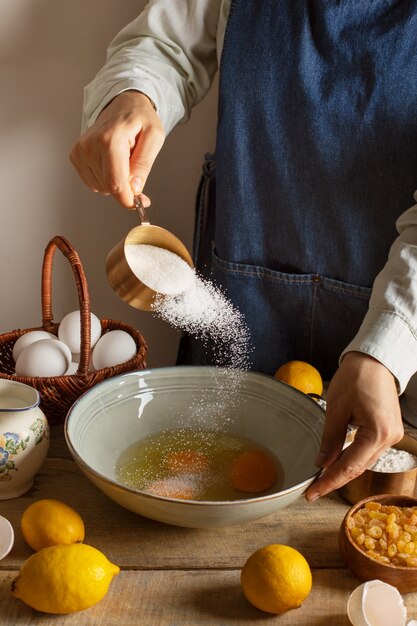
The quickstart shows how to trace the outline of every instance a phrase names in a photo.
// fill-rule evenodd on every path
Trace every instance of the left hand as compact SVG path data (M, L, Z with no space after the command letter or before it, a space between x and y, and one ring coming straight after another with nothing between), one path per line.
M325 469L322 475L310 485L305 494L307 500L312 501L340 487L361 474L368 468L373 465L385 450L399 441L404 433L398 395L394 376L384 365L367 354L356 352L351 352L346 354L331 382L328 391L325 424L319 454L316 461L316 465ZM354 441L342 452L348 424L358 428Z

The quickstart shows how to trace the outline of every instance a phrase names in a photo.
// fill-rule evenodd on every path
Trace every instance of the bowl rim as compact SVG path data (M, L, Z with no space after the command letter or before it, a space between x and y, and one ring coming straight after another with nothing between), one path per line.
M222 506L240 506L256 502L262 502L277 499L277 496L285 496L301 489L303 494L308 485L324 471L320 467L310 476L300 483L281 491L267 494L263 496L250 497L233 500L195 500L176 498L154 494L141 490L132 488L121 484L92 468L76 451L69 434L69 423L74 410L92 390L104 386L109 386L119 379L127 378L134 375L145 376L155 371L160 372L182 368L194 369L229 370L229 368L205 365L200 366L186 365L176 365L156 368L150 368L122 373L98 383L78 397L67 412L64 423L64 435L67 445L72 456L83 471L91 474L100 480L117 489L147 498L178 503L191 506L214 506L218 508ZM282 385L289 388L299 396L304 398L324 414L326 410L312 398L306 394L286 383L264 373L260 372L242 370L243 373L271 380L275 384Z
M353 540L347 527L347 520L350 517L361 508L363 508L367 502L376 501L383 499L409 500L414 502L413 506L417 506L417 497L398 494L378 494L364 498L353 505L347 510L341 524L341 528L350 546L352 546L357 553L376 566L390 569L394 571L406 571L409 573L413 572L417 573L417 567L413 568L406 566L382 563L372 558L359 548ZM399 506L408 506L406 505L396 505Z

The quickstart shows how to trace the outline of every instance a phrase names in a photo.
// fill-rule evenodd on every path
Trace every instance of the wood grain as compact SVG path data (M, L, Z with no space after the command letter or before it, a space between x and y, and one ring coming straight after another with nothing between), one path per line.
M0 626L117 626L215 626L252 625L264 623L282 626L349 626L346 608L348 596L360 582L344 565L338 547L338 529L349 506L336 493L310 504L301 498L286 509L261 520L246 525L211 529L187 529L165 525L131 513L111 501L84 477L70 457L60 426L53 428L49 455L37 476L32 489L19 498L0 502L0 513L8 518L14 526L16 539L12 552L0 562ZM101 550L122 568L103 601L86 611L67 616L54 616L38 613L10 596L10 584L24 560L33 553L21 537L20 520L23 511L30 503L45 497L62 499L82 514L86 528L86 542ZM246 601L240 589L240 570L248 556L256 549L269 543L285 543L299 549L307 558L313 571L313 590L301 608L280 616L275 616L260 612ZM409 614L408 619L417 618L417 593L404 595Z
M18 567L22 560L31 554L31 549L24 543L20 530L20 518L25 508L40 498L59 498L77 510L83 517L86 529L86 542L100 549L112 560L123 568L156 569L166 568L181 569L228 568L241 567L251 552L268 543L285 543L301 551L309 561L312 567L343 567L338 545L338 530L348 506L337 495L321 499L312 504L308 503L302 498L287 508L266 518L241 526L205 529L189 529L166 525L129 512L110 500L85 478L73 461L67 459L47 458L36 478L33 488L20 498L1 502L0 513L9 519L15 530L15 545L13 550L0 564L0 569Z
M45 626L115 626L119 624L126 626L220 626L267 624L276 624L280 626L349 626L346 607L349 595L358 583L354 576L345 570L329 570L317 570L313 574L313 591L300 608L279 616L270 615L257 610L248 603L240 590L239 570L161 571L124 571L114 580L106 597L98 604L86 611L66 616L53 616L37 613L19 601L9 597L9 586L14 574L10 572L1 572L0 577L0 613L2 626L27 626L35 624ZM409 620L417 615L417 594L404 595Z

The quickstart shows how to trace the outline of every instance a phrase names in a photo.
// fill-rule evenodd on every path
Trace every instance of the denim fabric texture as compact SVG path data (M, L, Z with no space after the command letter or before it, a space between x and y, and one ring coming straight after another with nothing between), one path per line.
M256 370L270 373L289 359L303 359L318 367L324 377L330 379L336 368L340 354L356 333L366 311L374 278L383 266L395 236L395 221L410 204L417 178L417 0L233 0L231 5L220 68L219 113L215 163L207 157L197 207L194 249L198 269L219 284L245 316L253 342L252 366ZM210 358L190 337L182 347L180 362L206 362Z

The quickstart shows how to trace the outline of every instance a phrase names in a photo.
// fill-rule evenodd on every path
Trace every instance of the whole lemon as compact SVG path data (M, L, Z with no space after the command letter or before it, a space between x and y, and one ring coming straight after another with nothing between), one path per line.
M95 548L85 544L62 544L45 548L35 553L24 562L18 575L12 582L12 595L20 599L31 607L39 611L56 614L67 614L85 609L99 602L106 594L112 579L120 570L118 566L110 562L104 554Z
M61 544L70 544L83 541L85 536L85 530L83 521L80 515L72 508L59 500L53 499L42 499L33 503L24 511L21 521L21 528L23 536L28 545L36 551L46 547Z
M323 391L323 381L320 372L312 365L303 361L294 360L286 363L279 367L274 374L275 378L284 382L307 394L310 393L321 395Z
M241 587L248 601L260 610L275 614L280 614L300 606L310 593L312 586L312 575L308 563L302 554L293 548L285 545L277 544L271 544L259 549L250 556L243 567L241 573Z

